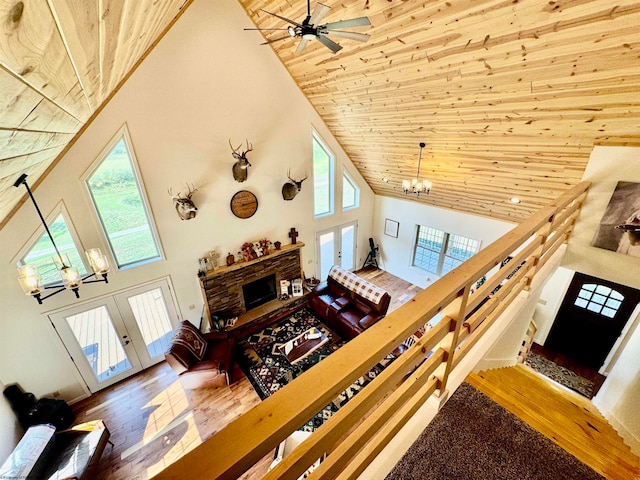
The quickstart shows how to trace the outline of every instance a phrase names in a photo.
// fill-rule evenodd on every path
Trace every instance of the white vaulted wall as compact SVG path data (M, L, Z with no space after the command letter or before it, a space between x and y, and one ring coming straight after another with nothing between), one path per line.
M165 256L165 260L109 274L109 284L83 285L80 290L82 301L117 291L154 279L170 276L181 316L198 324L203 303L197 279L198 259L212 249L224 254L238 251L241 243L265 237L290 244L287 234L292 226L300 232L299 240L307 245L302 252L305 274L315 275L314 233L320 230L355 219L359 220L358 263L363 262L372 228L374 196L268 46L260 46L262 39L256 32L245 32L242 28L252 26L243 9L234 1L198 0L186 12L34 193L45 216L62 200L84 247L98 246L108 250L81 179L86 169L125 123L128 127ZM15 257L40 225L32 203L26 203L0 233L0 287L1 319L0 380L6 384L18 381L24 389L40 396L56 391L67 400L74 400L88 393L44 313L77 303L69 291L48 299L42 307L22 293L16 280ZM311 136L313 127L336 154L336 180L345 168L361 187L361 208L341 213L341 188L336 189L337 214L316 220L313 216L313 179L304 182L301 193L292 201L284 202L280 190L290 168L292 177L311 176ZM196 219L180 221L166 190L183 191L185 182L194 183L199 189L193 197L199 209ZM255 149L248 154L252 165L247 182L237 184L232 177L229 138L235 145L248 139ZM254 192L260 205L253 218L242 220L233 216L228 205L233 194L242 188Z

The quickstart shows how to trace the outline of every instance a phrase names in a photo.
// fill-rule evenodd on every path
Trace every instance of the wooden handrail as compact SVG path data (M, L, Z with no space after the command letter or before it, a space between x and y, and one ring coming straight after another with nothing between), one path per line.
M227 426L154 477L158 479L200 478L205 479L235 479L241 475L416 331L440 314L441 318L420 340L401 355L374 380L272 470L265 478L297 478L319 457L328 453L327 459L308 478L334 478L340 472L340 478L355 478L430 395L445 388L447 378L519 294L529 286L534 275L555 251L568 239L590 184L584 182L574 187L426 289L367 330ZM483 276L487 276L486 282L471 294L476 284ZM507 256L513 258L504 268L496 269Z

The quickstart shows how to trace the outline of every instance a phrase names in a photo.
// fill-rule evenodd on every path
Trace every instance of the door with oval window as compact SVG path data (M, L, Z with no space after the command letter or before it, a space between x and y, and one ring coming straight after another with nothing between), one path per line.
M594 370L599 370L636 306L640 301L640 291L633 288L576 272L555 319L544 347L563 354Z

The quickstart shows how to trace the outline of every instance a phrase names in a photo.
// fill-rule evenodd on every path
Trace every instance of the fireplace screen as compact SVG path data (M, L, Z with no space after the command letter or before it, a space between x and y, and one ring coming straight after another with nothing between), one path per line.
M275 273L247 284L242 287L245 306L247 311L257 307L265 303L277 298L276 282Z

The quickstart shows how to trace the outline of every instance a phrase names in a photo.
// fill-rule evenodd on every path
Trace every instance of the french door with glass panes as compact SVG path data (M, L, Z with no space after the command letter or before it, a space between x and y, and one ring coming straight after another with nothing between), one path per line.
M173 332L173 328L178 319L176 307L167 280L164 279L109 296L87 302L50 314L49 318L87 386L92 393L113 384L163 360Z
M317 269L318 278L322 280L326 279L330 270L333 265L339 265L345 269L351 271L356 270L356 252L357 230L357 221L353 221L330 228L316 233L316 247Z

